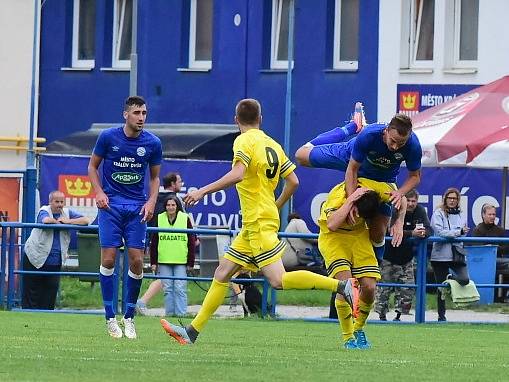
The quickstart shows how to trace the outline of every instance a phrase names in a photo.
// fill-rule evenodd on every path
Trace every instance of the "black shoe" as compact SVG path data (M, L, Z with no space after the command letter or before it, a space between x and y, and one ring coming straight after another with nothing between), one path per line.
M400 316L401 318L401 312L397 311L395 312L397 313L395 319L394 317L393 321L401 321Z
M380 321L387 321L386 314L384 314L380 313L379 316Z
M446 322L447 320L445 316L439 316L438 318L438 322Z

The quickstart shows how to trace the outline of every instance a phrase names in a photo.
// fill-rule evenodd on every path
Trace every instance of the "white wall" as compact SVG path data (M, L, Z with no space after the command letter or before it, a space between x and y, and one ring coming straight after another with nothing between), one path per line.
M34 11L36 0L0 0L0 68L2 88L0 95L0 103L2 110L2 120L0 124L0 136L5 137L28 136L29 132L32 71L33 34L34 28ZM17 170L26 168L26 151L14 151L0 150L0 170ZM1 146L14 144L0 141Z
M380 36L378 86L378 120L388 121L397 110L397 84L485 84L495 80L509 73L509 23L506 18L509 13L509 0L479 0L479 19L478 58L477 71L473 73L450 72L446 70L447 66L445 59L447 46L445 40L450 37L449 28L450 20L445 20L446 5L454 0L441 1L435 0L435 29L433 70L429 73L425 73L408 70L404 71L400 70L402 3L411 0L380 0L380 12L379 35Z

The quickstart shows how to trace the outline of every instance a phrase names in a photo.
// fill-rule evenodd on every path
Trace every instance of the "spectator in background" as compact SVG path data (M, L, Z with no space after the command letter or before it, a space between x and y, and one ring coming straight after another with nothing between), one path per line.
M466 222L466 217L461 213L460 202L460 193L458 189L454 188L448 188L444 194L442 199L442 203L434 212L431 219L431 225L434 231L434 235L446 238L455 238L468 235L469 229ZM461 285L466 285L470 282L466 262L457 262L453 261L453 246L463 247L463 243L434 242L431 255L431 263L437 283L442 283L447 279L454 279ZM442 297L440 290L437 290L438 321L446 321L446 310L445 301ZM450 268L455 274L449 274Z
M477 237L505 237L506 235L505 229L495 224L496 216L496 207L490 204L483 204L481 212L483 221L476 226L473 230L472 236ZM502 263L507 263L506 267L509 267L509 245L505 244L499 244L497 252L497 269L498 267L499 260L504 260L499 262Z
M406 193L407 205L404 223L403 238L402 244L398 247L394 247L390 242L386 242L386 248L384 256L380 263L382 278L382 282L394 283L411 284L415 284L414 269L414 263L413 259L416 252L417 242L410 238L416 238L421 239L429 237L432 232L429 220L425 208L418 204L419 193L414 189ZM379 314L380 320L387 321L386 315L388 311L388 306L390 294L394 291L395 297L395 308L396 316L393 321L400 321L401 314L409 314L414 294L412 288L377 287L376 310ZM391 224L394 222L398 215L394 209Z
M477 225L473 230L472 236L477 237L506 237L506 232L503 228L495 224L496 216L496 207L487 203L482 206L481 212L482 218L482 222ZM496 264L496 273L499 274L502 272L506 274L509 270L509 245L502 243L498 244Z
M150 249L151 265L153 270L157 270L158 275L163 276L186 277L188 270L192 270L194 265L195 239L195 235L186 233L179 233L159 232L153 235L150 245ZM187 310L187 280L161 279L164 293L165 315L170 316L176 315L181 316L185 315ZM193 228L190 217L179 207L178 198L176 195L169 195L166 200L166 212L158 213L157 227L162 228L176 228L180 229Z
M284 241L288 244L282 258L285 269L293 268L298 266L307 265L313 260L308 254L313 250L313 246L318 244L318 239L306 238L284 238ZM311 234L311 232L308 228L305 222L298 213L294 212L288 215L288 224L284 232L287 233L294 233Z
M45 229L33 228L24 248L25 254L23 258L23 270L32 271L60 272L63 261L67 258L70 241L70 234L68 230ZM60 275L53 275L25 274L23 278L22 308L27 309L38 309L53 310L55 306L56 296L59 287ZM89 219L65 207L65 197L63 193L57 190L49 193L49 205L42 206L39 210L36 223L45 224L60 224L89 225Z
M149 226L157 226L157 220L159 214L166 211L165 204L169 196L175 196L180 211L185 212L184 204L179 195L184 184L180 174L175 172L169 172L163 177L162 181L164 189L158 193L154 216ZM138 299L136 306L136 311L142 315L147 315L147 305L152 298L160 291L163 289L161 280L158 279L151 282L148 288L140 299Z

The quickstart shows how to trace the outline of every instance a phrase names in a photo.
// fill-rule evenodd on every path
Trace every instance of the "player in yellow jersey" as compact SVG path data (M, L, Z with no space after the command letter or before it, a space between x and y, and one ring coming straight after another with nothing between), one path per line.
M212 315L223 302L228 289L228 284L233 274L243 267L255 271L260 269L274 289L318 289L336 291L352 304L352 285L350 280L340 281L307 271L286 272L282 263L281 257L284 252L286 244L278 239L279 221L279 210L295 191L300 183L294 171L295 166L287 157L280 145L259 129L262 119L259 101L252 99L244 99L237 104L235 112L235 122L242 133L235 140L233 147L234 156L231 170L221 178L185 196L184 201L189 205L194 205L207 194L235 185L239 196L243 221L242 229L220 262L217 268L210 288L197 315L190 324L184 328L170 323L162 318L161 323L166 332L183 345L193 343ZM286 182L281 193L275 200L274 192L280 177Z
M390 183L384 183L364 178L359 178L359 187L350 196L346 197L346 188L344 182L334 187L330 192L326 201L322 206L319 221L320 230L318 242L319 249L325 260L328 276L341 280L345 280L355 277L360 285L360 289L357 314L354 323L352 307L342 296L337 295L335 303L345 349L366 349L371 347L363 329L374 302L376 283L380 278L378 263L372 246L367 222L376 217L382 202L387 202L396 186ZM348 217L352 210L356 211L357 218L354 224L348 224ZM400 211L406 211L406 199L402 197L401 202L403 207ZM397 238L393 234L393 246L399 245ZM404 213L400 213L397 219L404 220Z

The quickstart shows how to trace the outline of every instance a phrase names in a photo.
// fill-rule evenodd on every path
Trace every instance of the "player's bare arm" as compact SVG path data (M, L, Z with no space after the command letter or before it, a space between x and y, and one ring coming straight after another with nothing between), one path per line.
M398 215L396 220L390 228L390 234L392 238L391 244L395 247L398 247L401 243L403 239L403 234L404 222L407 206L407 200L404 195L400 200L400 207L398 210Z
M351 157L348 166L345 173L345 185L346 195L348 196L354 193L358 186L358 172L362 163L356 161ZM350 224L354 224L356 220L357 216L357 210L355 206L349 211L348 222Z
M93 187L96 194L96 204L98 208L109 208L109 199L103 190L99 178L98 169L103 159L103 158L93 154L92 155L89 162L88 169L88 175Z
M327 219L327 228L332 231L338 230L340 226L347 222L349 215L351 211L354 207L354 202L356 201L363 195L371 189L363 187L356 189L346 200L344 204L339 208L330 214Z
M299 185L299 180L295 172L291 172L284 180L285 181L283 189L281 193L275 203L280 210L282 207L296 191Z
M246 170L246 166L242 162L238 161L234 165L231 170L219 179L197 190L190 192L184 196L183 200L186 204L190 206L194 205L206 195L210 193L225 189L230 187L242 181L244 177Z
M153 216L158 193L160 184L159 174L160 172L160 165L150 166L149 196L147 201L142 208L139 215L143 215L142 222L149 221Z
M409 171L408 176L402 186L397 190L391 192L390 202L399 210L402 197L411 190L417 187L420 182L421 177L421 173L420 169L415 171Z

